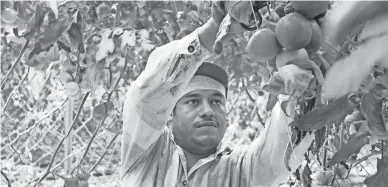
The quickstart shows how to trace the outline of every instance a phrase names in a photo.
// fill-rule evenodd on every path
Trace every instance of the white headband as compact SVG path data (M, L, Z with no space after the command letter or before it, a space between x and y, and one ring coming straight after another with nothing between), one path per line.
M199 75L195 75L189 82L187 86L183 91L181 94L181 97L190 92L196 90L215 90L226 96L226 90L224 86L219 82L207 76Z

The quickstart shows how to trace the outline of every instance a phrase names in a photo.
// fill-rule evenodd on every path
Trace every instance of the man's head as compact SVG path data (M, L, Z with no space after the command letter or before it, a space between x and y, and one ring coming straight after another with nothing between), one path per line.
M228 80L227 73L219 66L209 63L203 63L190 81L182 96L177 102L172 115L171 125L175 140L179 146L195 154L205 154L215 149L223 137L227 127L226 112L226 101Z

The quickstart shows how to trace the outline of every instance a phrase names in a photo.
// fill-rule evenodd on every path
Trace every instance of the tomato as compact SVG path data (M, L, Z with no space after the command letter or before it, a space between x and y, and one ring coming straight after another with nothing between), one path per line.
M67 178L66 176L64 180L65 184L65 187L78 187L78 182L77 178L71 176L67 176Z

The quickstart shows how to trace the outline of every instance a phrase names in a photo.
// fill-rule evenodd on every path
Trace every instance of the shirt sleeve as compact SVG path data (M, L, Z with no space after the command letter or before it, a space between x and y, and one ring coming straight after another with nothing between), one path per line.
M145 70L140 75L131 85L127 93L123 109L123 130L121 156L121 176L123 176L139 158L148 149L155 143L165 128L166 123L181 93L204 60L211 54L205 47L201 46L198 36L198 29L192 33L185 37L179 40L173 41L163 46L156 48L149 56Z
M284 157L288 142L290 141L291 129L288 125L294 120L286 115L280 105L282 98L279 98L280 100L275 106L272 111L271 118L266 127L256 141L255 139L244 154L242 164L242 171L247 174L251 184L254 186L277 186L286 181L289 176L297 169L302 162L304 154L307 150L313 140L313 136L307 133L307 134L298 145L293 150L289 161L290 171L285 167ZM295 106L296 102L290 101L288 107L287 112Z

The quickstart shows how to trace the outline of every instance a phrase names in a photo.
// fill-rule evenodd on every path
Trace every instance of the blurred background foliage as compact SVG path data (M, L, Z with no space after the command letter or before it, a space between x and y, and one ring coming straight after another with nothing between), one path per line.
M1 1L1 10L11 9L15 11L17 20L2 20L1 33L2 114L1 119L1 151L2 169L16 186L30 182L38 177L49 165L58 144L65 134L64 121L64 109L66 99L74 99L74 117L82 101L82 97L87 91L91 91L82 108L73 130L72 156L68 158L64 155L63 145L54 161L52 171L58 175L49 175L48 179L63 177L63 160L70 159L74 166L79 162L88 142L97 130L96 136L81 166L86 171L102 156L106 147L122 127L122 106L127 88L139 75L145 67L148 57L154 48L183 37L207 21L210 17L211 1L76 1L55 1L59 7L56 11L51 2L27 1ZM269 78L269 71L263 63L258 63L250 59L245 52L247 41L252 33L248 32L231 40L226 44L222 55L208 59L224 67L230 75L230 92L227 106L230 126L224 139L231 146L250 143L257 135L270 114L264 110L267 93L253 89L261 85L263 79ZM120 162L120 135L111 146L99 165L91 174L98 176L114 174ZM73 68L71 74L81 89L81 94L71 98L60 74L68 70L69 63ZM112 93L111 101L114 105L104 121L102 128L98 128L104 114L95 109L106 101L109 90L122 73L122 77ZM114 38L114 53L109 47L109 42L103 33L118 34ZM80 39L85 42L86 52L81 52ZM86 65L91 62L102 65L97 67ZM106 54L98 57L97 53ZM6 180L2 178L2 185Z
M127 89L144 69L150 53L157 47L186 36L207 21L211 14L211 1L60 1L1 1L1 94L2 98L1 119L1 185L5 186L9 180L14 186L36 185L42 178L44 186L63 186L63 179L66 174L64 167L65 162L71 162L72 172L91 174L90 186L118 186L118 168L120 164L120 136L122 125L122 107ZM261 130L269 119L271 112L265 110L269 94L262 89L275 70L265 62L259 62L251 59L246 53L247 42L254 32L244 32L225 43L223 52L220 56L213 55L209 60L224 67L228 71L230 81L227 108L229 126L223 140L232 150L234 146L246 145L259 135ZM299 180L310 181L305 185L311 185L310 175L323 167L321 160L330 157L340 149L342 144L350 139L351 132L363 131L351 129L352 125L347 125L341 140L338 135L339 125L329 125L326 132L316 129L309 162L301 171L297 171L287 184L297 184ZM376 171L376 161L369 159L378 154L375 148L380 144L376 137L371 137L370 142L357 155L352 155L351 159L336 165L336 172L348 179L339 179L343 182L352 177L352 183L362 185L365 178ZM324 75L327 69L320 65L331 66L336 60L346 57L353 50L352 38L341 46L331 46L323 42L318 56L314 55L309 56L321 69ZM73 115L71 155L65 155L63 143L67 136L65 121L68 116L66 108L69 99L73 102L71 111ZM271 1L271 12L266 8L259 10L263 17L262 26L273 30L279 17L272 11L280 1ZM351 161L358 163L356 168Z

